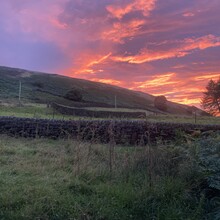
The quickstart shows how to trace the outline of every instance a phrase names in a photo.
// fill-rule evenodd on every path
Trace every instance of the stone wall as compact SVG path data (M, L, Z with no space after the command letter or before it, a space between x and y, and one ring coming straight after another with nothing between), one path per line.
M87 141L92 140L95 142L107 143L113 141L117 144L129 145L144 144L149 142L154 142L158 139L164 141L174 140L177 136L178 131L190 133L194 130L207 131L213 130L214 131L220 131L220 125L205 125L183 124L161 123L149 123L144 121L108 120L82 120L68 121L56 120L36 119L5 117L0 117L0 133L18 137L29 137L33 138L38 137L45 137L57 139L58 138L70 138Z
M90 110L82 108L75 108L62 105L54 103L52 103L51 106L53 108L58 112L65 115L70 115L83 117L100 118L142 118L146 117L146 113L144 112L126 112L108 111L98 111Z

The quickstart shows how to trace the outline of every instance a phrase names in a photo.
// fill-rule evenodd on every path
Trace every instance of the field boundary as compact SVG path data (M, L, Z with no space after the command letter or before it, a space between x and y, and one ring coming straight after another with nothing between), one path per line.
M84 117L101 118L144 118L146 117L146 113L144 112L126 112L108 111L97 111L80 108L71 107L55 103L52 103L51 106L54 109L58 112L65 115L69 115L76 116Z
M167 123L152 123L144 121L113 120L71 120L67 121L61 120L37 119L9 117L0 117L0 133L16 137L24 137L37 138L43 137L56 139L61 138L71 138L79 140L88 141L92 140L96 142L107 143L114 141L115 144L130 145L140 145L159 140L167 141L176 139L179 132L191 133L197 129L201 132L210 131L220 131L220 125L204 125Z

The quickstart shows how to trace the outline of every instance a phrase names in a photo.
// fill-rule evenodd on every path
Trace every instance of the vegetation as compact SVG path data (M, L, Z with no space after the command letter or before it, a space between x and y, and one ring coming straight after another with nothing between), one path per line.
M5 105L0 106L0 116L22 117L27 118L40 118L51 119L55 118L58 119L62 119L63 117L62 115L57 113L53 112L53 109L49 108L47 108L45 104L28 104L30 105L25 105L21 107L12 105L7 106Z
M117 96L117 107L121 108L140 109L150 111L154 113L163 113L154 106L154 101L155 97L149 94L130 90L106 84L94 82L51 74L35 72L19 69L4 67L0 67L0 101L4 102L8 102L12 101L13 103L18 100L19 82L20 80L22 84L21 101L23 103L50 103L54 102L65 105L75 107L115 107L115 96ZM172 114L183 115L190 115L191 113L187 110L187 106L171 102L167 102L167 107L166 111ZM83 97L83 102L76 102L76 101L64 98L66 94L73 89L79 91ZM202 111L197 109L197 114L202 113Z
M15 139L4 136L0 137L0 162L1 166L0 179L1 192L0 197L0 219L66 219L104 219L108 220L121 219L156 219L160 220L181 219L199 220L204 219L216 220L220 218L219 206L220 202L219 187L219 171L220 137L217 133L203 140L193 140L189 137L187 143L181 139L181 133L176 143L164 146L159 143L155 146L135 147L129 148L116 146L112 143L107 145L99 145L92 143L83 143L82 141L64 140L57 141L45 139ZM212 158L211 163L208 158Z
M153 145L149 140L148 145L144 146L121 147L115 144L115 137L110 138L110 143L104 145L98 144L95 138L86 143L82 141L82 135L78 135L77 140L26 139L9 137L0 135L0 164L1 168L0 177L0 219L7 220L22 219L45 219L60 220L65 219L94 220L138 219L161 220L216 220L220 219L220 135L219 131L202 132L196 131L189 135L176 131L176 140L171 143L163 143L159 137ZM64 116L47 107L48 100L72 106L80 101L80 95L71 100L73 87L82 92L83 100L89 104L88 100L110 106L115 103L112 94L117 95L118 106L124 106L129 113L144 108L147 116L144 120L151 122L166 122L212 124L220 124L220 117L204 117L198 116L196 121L192 113L199 110L194 107L190 108L180 105L168 102L164 96L157 97L154 102L153 96L103 84L53 75L37 73L31 73L23 70L0 67L0 87L1 97L0 116L9 116L33 118L66 119L78 119L74 116ZM214 113L214 105L208 104L211 99L211 94L216 99L218 93L213 93L216 82L208 84L206 103ZM18 80L22 80L22 106L18 106L17 98L18 94ZM90 110L102 111L107 108L90 106ZM108 108L107 111L126 111L119 108ZM157 114L167 110L174 114ZM69 92L69 98L65 97ZM187 112L188 116L183 115Z
M66 105L75 107L76 105L75 101L64 98L65 95L74 88L74 90L78 90L83 97L83 101L89 104L89 105L94 103L95 106L100 106L113 107L115 103L115 94L117 97L117 107L140 108L145 108L150 107L153 101L153 97L147 94L143 95L133 91L101 83L93 82L85 80L71 78L58 75L35 72L19 69L4 67L0 67L0 100L5 101L13 100L13 103L18 97L19 85L19 81L21 81L22 85L21 99L22 103L28 103L32 102L39 103L55 102Z
M37 87L43 89L45 85L41 82L32 82L34 83L30 83L35 87Z
M29 118L62 119L67 120L71 119L72 120L81 118L82 120L83 118L84 117L79 117L67 115L63 115L55 111L54 112L52 108L47 108L47 104L39 104L31 103L24 105L21 107L17 106L13 104L9 104L5 103L5 104L0 106L0 116L1 116L24 117ZM195 123L195 118L192 114L192 116L168 115L160 114L149 114L151 113L146 111L147 118L138 120L146 120L150 122L163 122L184 123ZM220 117L200 116L198 116L196 120L197 125L198 124L220 124ZM118 109L112 108L94 108L90 107L88 108L84 108L86 109L100 111L119 111L126 112L126 111L130 112L135 111L133 112L141 111L138 109L126 109L116 108Z
M167 100L165 96L157 96L154 101L154 106L158 109L162 111L166 111L167 109Z
M214 115L220 114L220 79L216 81L216 82L212 80L211 79L206 87L206 92L204 92L204 95L202 101L202 105L205 110L211 114Z
M73 88L74 89L72 89L65 94L64 98L66 98L66 99L78 102L81 102L83 99L82 93L78 90Z
M72 116L68 115L63 115L55 111L54 112L52 108L47 108L47 104L34 104L29 103L20 107L16 105L12 104L4 104L0 105L0 116L6 116L19 117L32 118L59 119L70 120L79 119L79 118L83 119L83 117ZM138 119L141 120L146 120L150 122L162 122L191 123L195 123L195 119L194 116L185 116L173 115L153 114L149 114L149 112L146 112L147 116L145 119ZM196 122L198 124L220 124L220 117L200 116L198 116ZM110 108L97 108L99 107L94 108L90 107L91 108L84 108L87 109L97 111L115 111L132 112L141 111L138 109L124 109L116 108L118 109Z

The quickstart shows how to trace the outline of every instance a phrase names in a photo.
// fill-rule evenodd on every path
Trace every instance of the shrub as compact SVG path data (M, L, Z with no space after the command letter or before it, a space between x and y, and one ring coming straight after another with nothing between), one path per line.
M72 89L66 93L64 97L65 98L72 101L76 101L79 102L83 100L83 98L82 94L79 90L75 89Z
M154 106L158 109L164 111L168 110L167 109L167 100L165 96L157 96L154 101Z
M41 89L44 88L44 84L41 82L35 82L31 83L34 87L41 88Z

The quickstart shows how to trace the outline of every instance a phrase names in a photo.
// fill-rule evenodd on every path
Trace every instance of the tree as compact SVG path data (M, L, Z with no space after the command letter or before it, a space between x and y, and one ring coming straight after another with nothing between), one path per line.
M203 97L201 103L202 107L209 113L213 115L216 115L220 113L220 77L219 80L216 81L210 80L207 85L206 88L207 91L203 93Z
M76 89L72 89L66 93L64 97L65 98L69 100L79 102L83 100L83 97L80 91Z
M154 101L154 106L158 109L164 111L168 110L167 109L167 100L165 96L157 96Z

